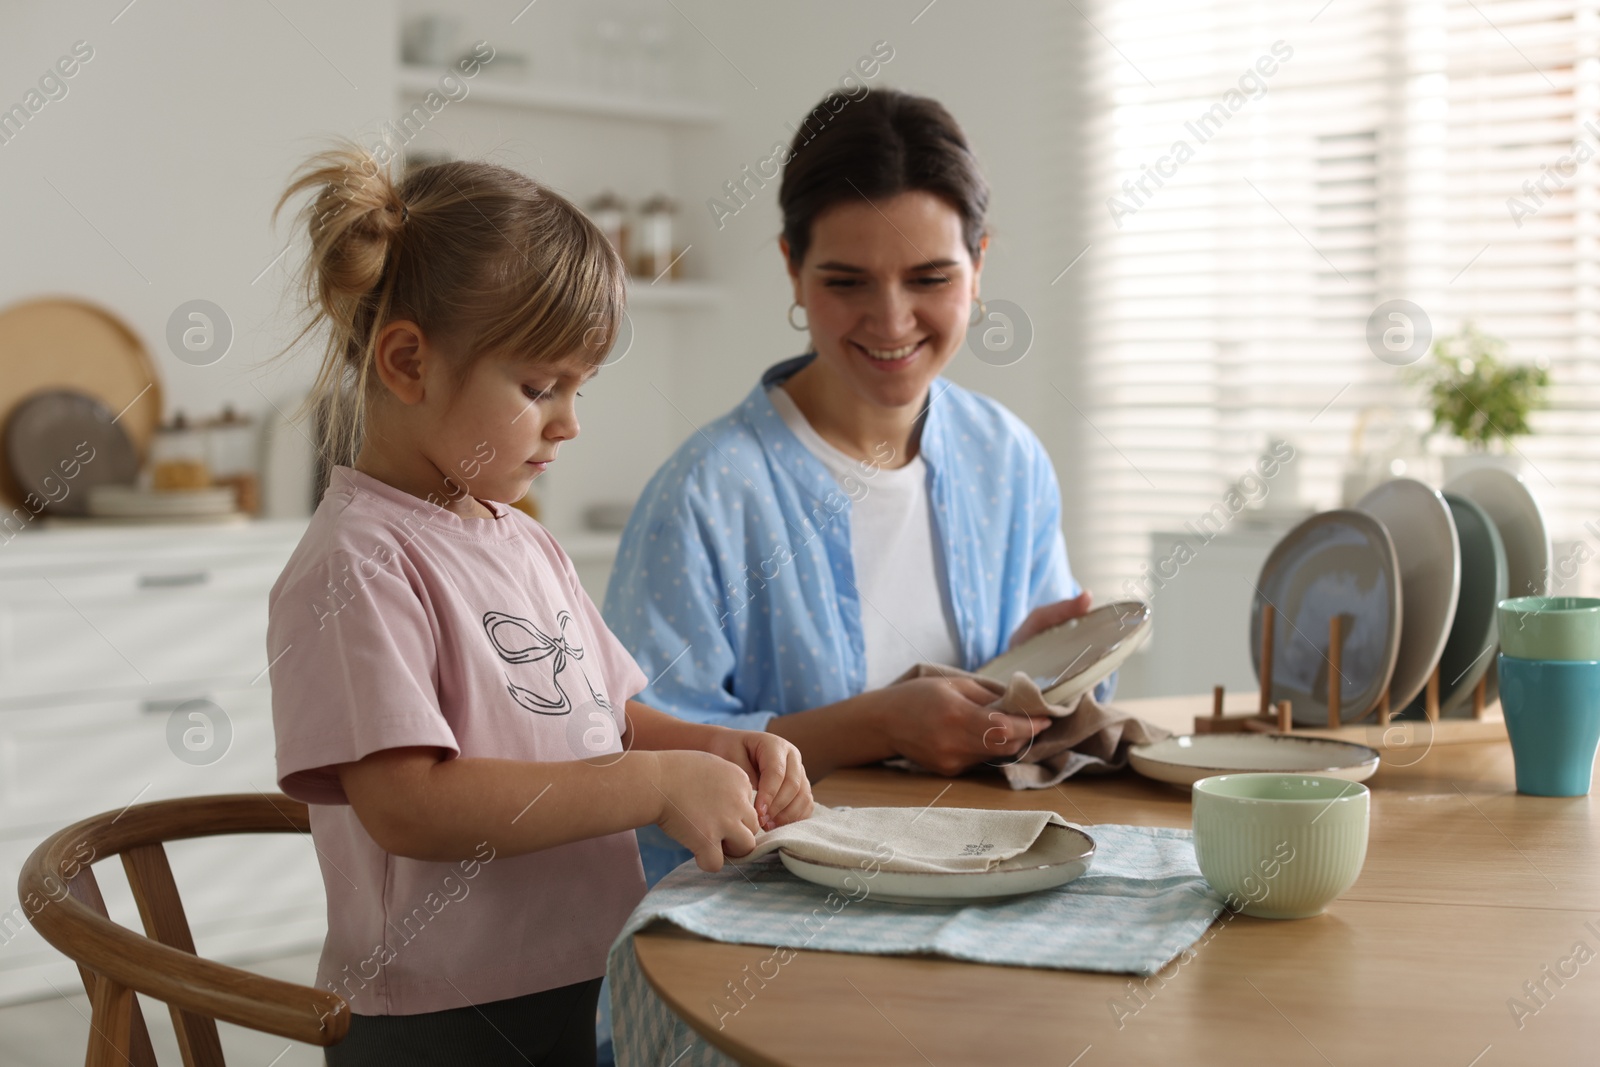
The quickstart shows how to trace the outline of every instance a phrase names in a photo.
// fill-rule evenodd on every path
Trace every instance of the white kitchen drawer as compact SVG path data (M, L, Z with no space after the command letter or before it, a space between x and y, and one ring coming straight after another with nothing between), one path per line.
M30 605L61 600L81 604L126 595L160 596L188 591L228 594L267 593L287 562L287 554L243 554L212 552L191 552L179 557L165 555L152 557L88 558L77 562L57 561L54 565L0 574L0 604Z
M170 526L152 529L47 531L15 539L0 556L0 708L86 699L197 680L253 682L267 665L265 646L268 594L303 532L303 524L290 522L215 529Z
M40 709L0 711L0 1003L53 995L51 983L65 991L77 988L76 972L28 924L14 890L23 859L49 834L82 818L138 802L217 793L277 792L269 691L264 681L258 688L178 693L169 698L127 699ZM200 954L226 960L314 948L325 932L325 902L315 850L309 838L286 826L283 834L217 837L168 844L168 852ZM176 710L181 730L201 727L179 703L202 695L214 705L211 741L220 744L222 718L231 739L217 761L199 766L178 758L169 742L169 720ZM140 924L119 861L99 862L95 870L113 919L138 930Z
M117 809L133 802L204 793L276 791L274 743L270 711L270 692L264 683L255 689L176 693L169 699L138 698L36 709L0 711L0 834L23 829L53 829L101 811ZM209 743L222 745L224 727L231 736L223 749L204 750L207 739L202 733L190 733L189 743L203 750L190 759L209 758L216 750L223 753L213 762L198 765L179 756L184 731L205 729L207 724L180 715L175 742L169 735L173 713L183 700L209 698L221 715L199 708L216 720Z
M44 602L30 608L0 607L0 688L11 701L36 694L91 691L112 686L151 685L203 678L231 677L249 681L266 667L266 590L230 595L196 591L163 590L159 595L122 595L79 602Z
M132 568L181 571L214 563L275 563L280 570L304 532L307 523L304 519L217 526L168 524L164 525L30 529L6 542L0 557L0 600L4 595L4 581L16 577L71 577Z
M246 576L235 570L194 570L211 577L193 584L138 586L151 572L124 572L87 579L22 579L5 582L7 595L0 599L0 691L7 706L42 694L87 694L110 688L164 684L204 678L233 678L249 682L266 667L267 595L278 572L274 566L269 574L258 567Z

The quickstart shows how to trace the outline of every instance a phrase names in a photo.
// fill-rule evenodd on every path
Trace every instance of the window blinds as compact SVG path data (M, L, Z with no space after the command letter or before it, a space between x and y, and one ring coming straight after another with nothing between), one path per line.
M1368 318L1382 301L1403 297L1424 309L1436 334L1456 331L1466 317L1507 340L1511 359L1548 360L1554 382L1551 408L1535 415L1536 437L1519 440L1528 478L1560 536L1579 537L1585 519L1600 519L1600 370L1594 302L1595 176L1600 170L1600 131L1600 38L1594 12L1555 2L1333 0L1324 7L1229 0L1104 0L1082 9L1095 30L1088 48L1085 193L1091 251L1085 258L1087 362L1081 411L1094 427L1083 477L1094 504L1074 553L1087 585L1106 596L1127 590L1151 555L1151 536L1211 513L1275 437L1293 443L1292 475L1268 484L1282 490L1296 479L1308 504L1335 506L1353 432L1365 411L1408 410L1425 427L1422 393L1366 344ZM1584 137L1596 150L1593 162L1560 165ZM1513 210L1507 200L1536 196L1531 213Z

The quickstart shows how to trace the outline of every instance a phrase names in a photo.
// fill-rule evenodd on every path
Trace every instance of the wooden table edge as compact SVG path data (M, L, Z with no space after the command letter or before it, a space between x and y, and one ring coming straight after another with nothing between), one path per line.
M641 973L653 991L670 1009L675 1015L715 1048L739 1062L757 1067L787 1067L782 1062L771 1058L732 1038L725 1030L713 1029L701 1019L700 1014L687 1007L687 1002L669 991L651 972L651 967L639 952L639 942L642 937L655 937L697 940L718 943L675 925L667 920L659 919L633 934L635 956Z

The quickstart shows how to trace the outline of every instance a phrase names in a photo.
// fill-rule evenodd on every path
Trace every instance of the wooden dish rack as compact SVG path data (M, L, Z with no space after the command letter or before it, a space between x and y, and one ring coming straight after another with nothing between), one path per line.
M1343 619L1337 613L1329 619L1328 723L1326 727L1298 727L1293 723L1291 701L1272 702L1276 608L1268 602L1262 609L1259 706L1255 714L1227 715L1224 711L1224 686L1214 686L1211 715L1196 715L1193 728L1196 734L1255 732L1323 738L1354 742L1383 750L1416 748L1421 744L1482 742L1508 739L1503 718L1489 716L1486 701L1487 674L1479 678L1473 693L1471 719L1441 719L1439 704L1440 672L1436 663L1424 690L1424 720L1392 721L1390 689L1385 688L1375 708L1354 723L1343 723L1340 711L1340 691ZM1376 723L1363 722L1376 711Z

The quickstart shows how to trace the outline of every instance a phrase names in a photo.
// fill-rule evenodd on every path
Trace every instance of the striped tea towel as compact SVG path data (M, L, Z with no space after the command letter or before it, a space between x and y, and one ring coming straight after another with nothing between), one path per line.
M659 918L711 940L776 947L763 965L770 971L793 958L792 948L877 954L931 954L983 963L1149 975L1198 940L1224 905L1198 872L1191 830L1100 824L1085 828L1097 842L1096 862L1088 873L1067 885L998 902L945 907L892 904L866 896L856 901L792 876L775 856L708 874L688 861L656 885L640 903L612 947L608 962L617 1066L727 1067L732 1063L678 1017L655 994L639 969L632 936ZM754 969L730 976L730 990L712 1010L721 1028L737 1027L747 992L731 983L773 978Z

